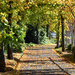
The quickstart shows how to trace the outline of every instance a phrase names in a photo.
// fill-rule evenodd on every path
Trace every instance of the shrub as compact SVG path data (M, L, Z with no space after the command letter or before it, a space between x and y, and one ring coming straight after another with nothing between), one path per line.
M13 52L22 52L21 45L21 43L17 43L19 44L13 44Z
M73 51L72 50L73 45L71 44L69 44L66 50L69 52Z
M74 53L74 47L72 47L71 51L72 49L72 53Z
M42 27L42 28L39 29L39 40L40 44L50 44L55 43L56 39L52 38L50 40L47 36L46 29Z

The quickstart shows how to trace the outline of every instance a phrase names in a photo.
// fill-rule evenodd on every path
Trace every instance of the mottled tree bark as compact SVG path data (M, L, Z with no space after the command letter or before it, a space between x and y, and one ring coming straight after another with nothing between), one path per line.
M8 51L7 51L8 56L7 55L8 59L13 59L12 47L11 48L9 44L7 45ZM12 46L12 45L11 46Z
M7 54L8 52L8 59L13 59L12 48L12 43L7 45L8 50ZM12 12L8 12L10 13L8 15L8 22L11 28L12 26ZM11 0L9 3L10 7L9 11L12 10L11 9L11 3L13 3ZM9 40L9 41L13 39L12 38L10 39Z
M62 51L65 51L64 44L64 19L61 14L61 18L62 30Z
M36 27L36 28L37 40L37 44L39 44L39 36L38 33L39 35L38 27L38 23Z
M75 24L73 27L73 43L74 49L74 53L73 57L75 58Z
M75 45L74 48L74 56L73 56L75 59Z
M6 70L5 64L4 51L4 44L2 42L0 45L0 72L5 72Z
M57 48L59 48L59 24L61 23L58 23L58 27L57 34Z
M46 30L47 33L47 37L49 37L49 26L48 24L46 29L47 31Z

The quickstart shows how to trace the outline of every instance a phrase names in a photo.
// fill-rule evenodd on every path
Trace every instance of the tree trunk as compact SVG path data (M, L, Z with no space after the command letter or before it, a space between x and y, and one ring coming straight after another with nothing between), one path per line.
M8 50L7 54L8 52L8 59L13 59L12 49L11 46L12 48L12 43L7 45ZM11 28L12 26L12 13L11 11L8 15L8 22ZM10 7L9 12L11 9L11 3L13 3L11 0L9 3ZM12 37L10 40L12 41Z
M75 59L75 24L73 27L73 41L74 51L74 55L73 55Z
M49 25L47 25L47 37L49 37Z
M39 33L38 30L38 23L36 27L37 39L37 44L39 44L39 39L38 36L39 38L38 33Z
M59 36L57 39L57 48L59 48Z
M61 18L62 30L62 51L65 51L64 46L64 19L61 14Z
M57 36L57 48L59 48L59 25L58 23L58 27Z
M0 50L0 72L5 72L6 70L5 64L4 51L4 46L3 42L0 46L1 47Z
M9 43L7 47L8 49L7 53L8 55L8 59L13 59L12 47L10 47ZM12 46L12 45L11 44L11 46Z
M75 45L74 48L74 53L73 57L75 58Z

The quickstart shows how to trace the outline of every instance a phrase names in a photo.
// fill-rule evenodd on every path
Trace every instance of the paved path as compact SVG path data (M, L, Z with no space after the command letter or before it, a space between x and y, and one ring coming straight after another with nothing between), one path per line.
M74 66L70 63L57 55L52 49L54 48L54 45L48 45L46 46L42 45L44 46L33 47L24 51L24 54L20 60L18 64L17 70L20 70L20 74L18 75L75 75L75 66Z

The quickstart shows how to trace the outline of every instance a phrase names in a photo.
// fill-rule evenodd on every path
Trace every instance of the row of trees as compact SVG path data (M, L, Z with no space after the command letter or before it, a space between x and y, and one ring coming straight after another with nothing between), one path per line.
M13 53L12 55L13 46L16 45L18 46L19 45L21 46L25 40L26 32L28 25L31 25L36 27L37 43L39 43L38 38L38 32L39 28L43 26L46 27L47 27L47 37L49 31L53 31L57 32L57 45L59 48L59 41L60 35L59 37L61 30L62 32L62 49L64 52L64 27L65 25L65 30L69 29L68 28L67 22L69 21L72 22L75 18L75 11L74 13L75 1L73 0L66 0L68 1L64 0L65 1L60 0L56 1L57 0L0 0L0 7L1 5L0 10L0 71L5 71L5 64L4 51L4 47L7 48L8 54L8 59L13 59ZM62 26L62 29L59 28Z

